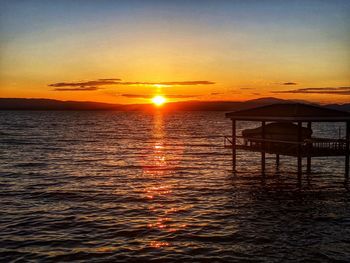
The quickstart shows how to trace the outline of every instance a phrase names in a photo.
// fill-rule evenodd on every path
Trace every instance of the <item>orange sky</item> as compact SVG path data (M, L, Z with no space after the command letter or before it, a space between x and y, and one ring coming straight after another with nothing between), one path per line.
M1 36L0 55L0 97L49 98L64 100L82 100L119 103L149 103L151 97L158 94L169 96L168 101L187 100L245 100L263 97L274 97L290 99L301 99L319 102L350 102L350 34L349 1L310 1L306 6L304 1L265 1L264 5L256 1L221 1L204 1L200 7L196 1L177 1L176 5L169 2L150 1L140 2L119 1L118 5L113 1L89 1L82 7L73 1L59 1L53 5L43 1L10 1L1 8L0 32Z

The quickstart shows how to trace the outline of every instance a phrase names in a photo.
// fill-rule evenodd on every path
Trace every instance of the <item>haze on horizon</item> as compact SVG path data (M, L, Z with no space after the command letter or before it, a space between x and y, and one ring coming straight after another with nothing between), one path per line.
M164 95L170 101L195 100L246 100L271 96L284 99L300 99L318 102L348 102L350 97L350 1L344 0L244 1L186 1L182 0L166 1L136 1L80 0L72 1L0 0L0 97L36 98L117 103L145 103L156 95Z

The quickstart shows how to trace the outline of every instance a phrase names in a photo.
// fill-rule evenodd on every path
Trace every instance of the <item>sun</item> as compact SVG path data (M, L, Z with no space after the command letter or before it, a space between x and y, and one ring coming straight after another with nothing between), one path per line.
M152 103L156 105L156 106L160 106L164 104L166 102L166 98L164 96L158 95L152 98Z

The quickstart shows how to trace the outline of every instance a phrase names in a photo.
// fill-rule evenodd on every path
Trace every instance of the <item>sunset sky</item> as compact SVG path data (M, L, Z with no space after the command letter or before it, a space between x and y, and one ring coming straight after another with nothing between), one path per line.
M64 100L82 100L118 103L144 103L157 94L165 95L169 101L186 100L245 100L263 97L274 97L292 99L302 99L320 102L350 102L350 1L342 0L238 1L183 1L179 0L167 1L108 1L72 0L66 1L0 0L0 97L37 98L48 98Z

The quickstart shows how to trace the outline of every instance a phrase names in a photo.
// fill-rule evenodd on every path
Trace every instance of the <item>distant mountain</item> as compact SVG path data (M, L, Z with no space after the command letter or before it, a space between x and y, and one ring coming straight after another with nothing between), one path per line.
M116 110L121 109L125 105L103 103L93 102L67 101L63 101L48 99L33 99L11 98L0 98L0 110Z
M127 105L91 102L69 101L63 101L48 99L33 99L11 98L0 98L0 110L149 110L155 108L150 104L135 104ZM288 101L272 98L263 98L244 102L230 101L189 101L168 103L162 107L168 110L209 111L226 111L270 104L275 103L288 102Z
M345 103L347 104L329 104L324 106L330 108L344 111L349 111L350 113L350 103Z
M162 106L166 109L174 110L193 111L230 111L241 110L256 107L274 104L279 103L288 103L301 102L299 101L286 100L270 97L265 97L267 98L262 98L245 101L241 102L242 101L189 101L168 103L164 106ZM306 103L312 104L309 102L303 102ZM143 107L145 106L140 106Z
M129 105L93 102L67 101L63 101L48 99L33 99L11 98L0 98L0 110L117 110L121 111L154 110L154 106L150 104L133 104ZM168 103L162 107L162 109L171 111L175 110L190 111L232 111L245 109L278 103L291 103L295 102L312 103L305 101L286 100L270 97L255 99L241 102L237 101L188 101ZM330 104L325 106L330 108L347 111L350 111L350 103L345 104Z

